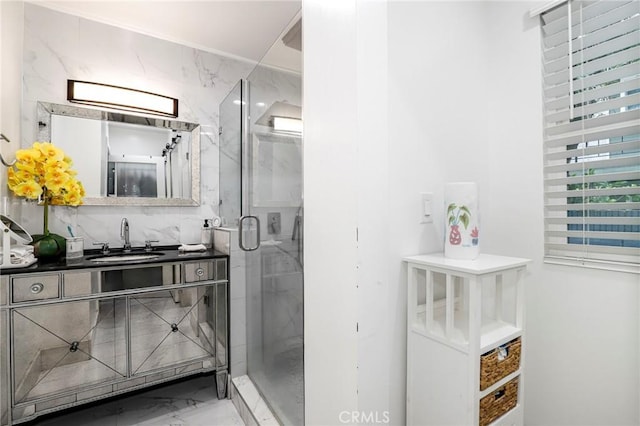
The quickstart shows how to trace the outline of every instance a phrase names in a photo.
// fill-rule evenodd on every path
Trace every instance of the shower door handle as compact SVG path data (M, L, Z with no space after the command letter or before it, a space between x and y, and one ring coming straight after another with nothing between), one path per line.
M239 246L242 250L247 251L253 251L258 249L260 245L260 222L257 216L248 215L240 217L239 226ZM249 246L245 245L246 236L253 234L252 230L251 222L255 222L255 243ZM245 221L247 221L249 228L245 230Z

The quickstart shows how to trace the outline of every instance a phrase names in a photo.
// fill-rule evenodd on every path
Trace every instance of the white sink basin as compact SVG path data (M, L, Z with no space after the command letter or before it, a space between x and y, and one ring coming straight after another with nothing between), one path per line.
M160 257L160 254L120 254L116 255L109 255L87 259L93 262L121 262L134 261L147 260L154 259Z

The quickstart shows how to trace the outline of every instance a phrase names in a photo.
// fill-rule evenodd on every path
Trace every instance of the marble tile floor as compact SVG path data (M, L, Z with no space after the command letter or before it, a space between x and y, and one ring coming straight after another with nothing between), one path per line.
M102 402L98 402L85 407L77 407L71 411L54 414L23 424L27 426L175 426L179 425L190 426L226 426L245 425L230 399L217 400L213 374L195 377L137 392L129 396L122 396Z

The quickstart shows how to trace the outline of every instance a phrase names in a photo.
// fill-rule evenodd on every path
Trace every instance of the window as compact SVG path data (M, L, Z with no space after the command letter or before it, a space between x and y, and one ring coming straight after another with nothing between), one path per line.
M542 45L544 110L545 259L552 261L575 261L590 266L610 267L614 264L636 272L640 261L640 1L580 1L574 0L562 4L542 14Z

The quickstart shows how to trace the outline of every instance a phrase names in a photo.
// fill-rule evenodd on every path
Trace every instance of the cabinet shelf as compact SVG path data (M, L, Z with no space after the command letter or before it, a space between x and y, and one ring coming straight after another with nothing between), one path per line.
M522 375L522 370L518 368L518 370L506 376L497 382L487 388L487 389L480 391L479 396L480 399L494 392L508 382L517 377Z
M408 277L407 402L407 424L433 425L444 424L461 424L478 425L480 421L480 399L496 393L496 404L507 401L503 406L497 406L506 412L491 424L504 424L523 425L522 392L515 392L523 387L523 357L518 358L520 362L509 369L502 367L492 368L483 362L483 373L492 375L498 381L480 392L480 356L524 335L523 294L524 273L529 260L501 256L481 255L475 260L447 259L440 253L403 258L408 267ZM500 350L491 354L491 360L500 362ZM507 389L508 400L499 400L503 388ZM483 410L483 424L488 420ZM486 398L482 405L486 409Z
M458 318L458 327L454 327L449 337L446 336L444 323L445 324L446 316L445 312L434 312L434 321L428 330L426 326L426 304L417 305L416 316L417 321L413 322L411 330L419 333L427 337L430 337L465 351L467 350L469 334L468 326L469 322L467 313L461 313ZM480 352L484 353L522 334L522 329L508 322L492 319L486 317L482 319L482 324L480 330Z
M496 321L483 325L481 329L480 352L482 354L515 338L522 334L522 329L514 326L514 325L501 321Z

